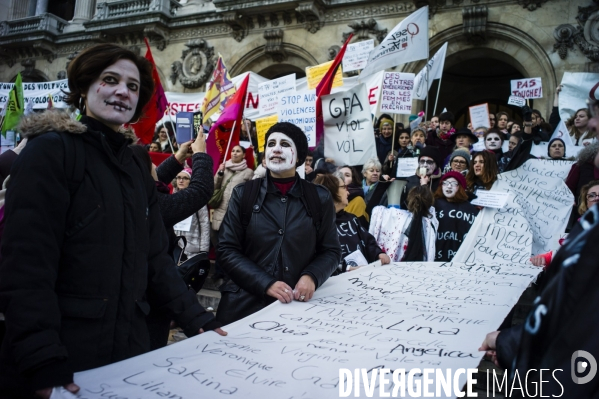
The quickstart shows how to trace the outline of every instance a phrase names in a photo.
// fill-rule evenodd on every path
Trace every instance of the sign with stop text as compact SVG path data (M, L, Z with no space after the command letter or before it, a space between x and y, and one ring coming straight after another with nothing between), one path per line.
M511 80L511 95L521 97L527 99L543 98L543 94L541 78L525 78L527 79Z
M322 102L324 126L324 147L325 157L334 158L336 165L363 165L368 159L376 158L376 151L373 127L371 121L369 102L365 84L360 84L349 90L328 95L322 97Z

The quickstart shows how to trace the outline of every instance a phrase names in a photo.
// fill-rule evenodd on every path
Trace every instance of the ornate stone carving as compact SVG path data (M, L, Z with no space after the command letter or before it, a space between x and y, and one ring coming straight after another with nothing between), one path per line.
M371 39L370 35L374 35L379 43L383 41L387 34L387 29L383 29L381 30L377 29L377 21L374 19L370 19L367 21L354 22L347 25L354 31L341 34L343 38L342 42L344 43L352 32L359 42L360 40Z
M309 32L313 34L317 32L324 24L324 14L319 6L316 1L312 1L308 2L300 3L296 9L296 12L302 16L303 20L304 28Z
M267 27L267 23L266 18L262 15L258 15L257 18L259 28L263 28Z
M214 56L214 48L208 46L205 40L201 39L193 39L186 43L187 49L182 52L182 61L175 61L171 66L172 72L170 76L171 81L174 85L177 80L186 88L193 89L202 86L209 78L214 68L215 61Z
M38 51L49 63L52 63L57 57L57 51L55 47L49 43L45 41L39 41L33 43L33 49Z
M463 27L463 32L469 42L475 45L480 45L486 41L486 27L487 23L488 9L486 5L477 5L475 6L465 7L462 9Z
M336 45L332 45L328 50L329 58L328 56L329 61L334 60L340 50L340 46Z
M272 29L264 31L264 37L267 42L265 48L265 54L270 55L275 62L280 62L284 61L287 57L283 44L283 36L284 32L283 29Z
M273 27L279 26L279 21L278 17L276 13L271 13L270 16L270 22Z
M241 42L247 35L249 31L248 18L242 14L236 11L231 12L223 14L223 21L231 27L232 31L231 35L236 41Z
M599 6L598 1L594 0L594 4L587 7L579 7L577 19L579 26L576 27L570 24L563 24L558 26L554 31L554 37L556 41L554 47L561 59L565 59L568 53L568 49L575 50L575 44L588 59L595 62L599 61Z
M522 5L524 9L526 7L529 11L533 11L542 6L542 4L546 3L548 0L517 0L518 4Z
M289 12L286 11L282 12L282 17L284 25L291 25L292 23L292 14Z
M156 24L151 24L153 25L148 25L144 28L143 32L145 36L149 39L150 43L155 44L157 48L161 51L165 49L169 42L169 32Z

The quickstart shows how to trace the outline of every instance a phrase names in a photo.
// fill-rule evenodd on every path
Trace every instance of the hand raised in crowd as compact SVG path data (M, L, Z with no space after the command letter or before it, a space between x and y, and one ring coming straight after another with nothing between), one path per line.
M391 261L389 256L387 254L383 253L382 253L378 256L381 263L382 264L390 264Z
M279 300L280 302L285 303L290 303L293 299L293 295L291 287L285 283L281 281L277 281L269 287L266 293L268 295Z
M175 154L175 158L182 164L185 160L191 157L192 153L190 153L190 147L192 142L190 140L189 142L183 143L179 145L179 148Z
M196 138L191 145L191 149L193 153L193 154L201 152L201 153L205 153L206 151L206 139L204 133L200 132Z
M429 183L430 179L430 177L426 175L425 176L421 176L420 179L420 184L423 185L427 185Z
M308 275L303 275L299 280L295 287L294 292L294 296L296 300L303 301L309 301L312 297L315 291L315 284L312 278Z
M485 356L490 360L497 366L500 367L497 357L496 348L496 341L498 334L499 336L500 331L495 331L487 334L484 341L478 351L486 351Z
M41 389L36 391L35 394L39 397L43 399L49 399L52 393L53 387L48 387L50 388ZM64 386L65 389L70 392L74 394L78 392L80 389L80 387L74 383L70 383Z
M556 107L560 106L559 105L559 93L560 93L562 89L562 85L561 84L556 87L556 91L555 93L553 106Z

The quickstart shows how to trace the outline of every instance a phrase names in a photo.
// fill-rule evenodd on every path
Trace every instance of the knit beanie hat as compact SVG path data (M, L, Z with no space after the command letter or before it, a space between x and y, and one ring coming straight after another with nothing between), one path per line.
M564 141L560 138L555 138L551 140L550 140L547 147L548 155L548 157L551 157L550 152L550 148L554 141L560 141L564 146L564 153L563 157L566 157L566 146Z
M465 178L462 173L461 173L454 171L449 171L442 176L439 184L442 184L444 180L449 179L447 178L452 178L456 179L458 183L462 186L463 189L466 189L467 185L466 179Z
M418 115L412 114L409 117L409 122L411 122L417 119L418 117Z
M438 120L439 118L439 122L445 121L449 121L453 127L454 123L454 116L452 112L447 111L440 114Z
M191 179L192 171L190 168L185 168L180 172L182 172L186 173Z
M297 149L297 167L304 163L308 153L308 143L305 133L297 126L288 122L278 122L269 128L265 135L264 141L265 145L264 149L265 151L269 136L272 133L282 133L288 136L294 143Z
M458 149L454 151L453 151L450 156L450 165L454 158L458 156L464 158L466 162L467 166L468 169L470 164L471 158L471 156L469 152L463 149Z
M418 159L419 160L424 156L432 158L435 162L436 163L436 167L439 168L442 166L442 161L441 156L437 148L438 147L430 146L426 146L420 150L420 153Z

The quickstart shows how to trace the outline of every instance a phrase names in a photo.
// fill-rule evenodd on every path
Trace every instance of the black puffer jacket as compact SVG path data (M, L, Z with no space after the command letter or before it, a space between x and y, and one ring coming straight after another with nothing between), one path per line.
M186 334L193 335L214 317L200 306L193 292L188 291L167 252L167 237L159 212L154 181L136 162L128 145L131 140L90 118L82 118L81 123L73 121L64 113L46 112L29 118L22 126L30 141L15 162L6 199L6 225L2 241L0 271L0 311L6 316L6 334L0 353L0 397L29 397L37 389L62 385L73 381L73 372L102 366L141 354L149 350L148 334L145 317L151 306L165 311L185 329ZM80 134L85 155L85 175L72 197L68 186L70 174L65 171L65 152L62 138L69 134Z
M263 308L276 300L265 293L275 281L282 281L294 288L302 275L308 275L312 277L317 288L329 278L340 262L341 253L335 220L336 216L330 193L322 186L317 186L321 204L322 219L320 227L317 231L308 213L298 175L296 173L296 183L284 197L268 177L261 179L261 188L254 206L259 207L259 212L253 212L248 227L244 229L240 216L240 210L245 184L241 184L234 188L227 212L220 228L218 254L221 265L231 280L221 288L222 295L216 319L225 325L247 316Z

